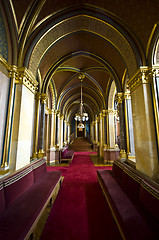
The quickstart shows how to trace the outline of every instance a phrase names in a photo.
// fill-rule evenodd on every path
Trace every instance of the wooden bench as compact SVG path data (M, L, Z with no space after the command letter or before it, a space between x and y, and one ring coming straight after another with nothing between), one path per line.
M70 162L72 162L74 155L74 151L73 150L69 150L68 147L63 147L60 151L60 163L65 161Z
M62 175L60 171L47 172L46 161L45 157L44 159L37 160L27 166L0 180L0 238L2 239L9 240L13 239L20 240L28 239L33 232L45 208L51 200L54 194L57 194L61 184Z
M139 172L134 169L130 166L115 159L113 166L113 171L101 170L97 170L97 175L98 179L111 210L117 225L123 239L134 240L142 240L159 239L159 185Z

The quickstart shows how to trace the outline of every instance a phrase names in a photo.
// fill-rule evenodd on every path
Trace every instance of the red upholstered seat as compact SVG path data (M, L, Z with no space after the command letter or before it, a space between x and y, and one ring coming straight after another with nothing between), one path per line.
M74 151L72 150L68 150L68 147L64 147L64 148L60 150L60 162L64 161L68 161L71 162L74 156Z
M119 224L120 225L126 239L135 239L133 240L142 239L147 240L152 239L152 234L146 221L138 211L138 210L135 206L131 200L124 191L113 176L112 176L111 172L104 170L98 170L97 173L98 173L98 177L101 182L105 192L106 192L108 200L111 206Z
M98 180L101 186L111 209L120 231L122 235L125 238L129 240L133 239L135 240L140 239L155 239L153 240L159 239L159 189L149 182L136 172L125 164L119 163L115 161L114 164L113 171L103 170L97 170Z
M0 182L0 215L5 209L5 202L4 193L3 182Z
M7 240L22 240L31 233L32 227L43 211L52 196L54 191L60 184L62 173L58 171L47 172L45 159L41 159L34 162L27 167L21 170L16 172L2 181L0 184L0 238Z
M14 239L24 239L27 233L38 216L45 204L48 198L55 187L60 176L61 176L61 172L57 171L58 172L54 171L55 172L47 172L47 174L34 184L23 194L19 197L1 214L0 219L0 235L1 239L9 240Z

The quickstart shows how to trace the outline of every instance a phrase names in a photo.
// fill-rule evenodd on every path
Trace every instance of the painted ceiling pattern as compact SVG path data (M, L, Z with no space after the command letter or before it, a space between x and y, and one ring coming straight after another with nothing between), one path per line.
M147 64L147 53L152 32L154 27L158 22L158 18L159 0L133 0L127 1L109 0L105 1L101 0L30 0L26 1L12 0L13 19L7 20L14 22L17 29L18 48L18 56L17 63L21 67L27 67L35 77L38 82L38 91L50 94L52 108L59 110L65 115L72 117L78 108L80 100L80 84L79 75L83 72L85 76L83 84L83 99L85 108L92 118L107 108L108 104L108 95L113 81L118 92L124 91L126 82L135 74L140 67ZM9 5L9 0L1 0ZM2 23L0 27L2 30ZM0 23L2 22L0 17Z

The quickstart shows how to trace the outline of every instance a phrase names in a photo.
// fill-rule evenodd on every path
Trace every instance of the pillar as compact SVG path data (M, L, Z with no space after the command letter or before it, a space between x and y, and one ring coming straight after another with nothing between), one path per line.
M118 109L119 113L120 125L120 158L124 160L128 159L127 158L127 152L126 135L126 131L125 116L125 112L124 110L125 108L123 94L122 92L118 93L117 93Z
M134 162L135 160L135 152L134 141L133 124L132 115L131 100L131 96L129 92L125 92L127 93L124 93L125 112L125 117L126 131L126 135L127 149L127 153L128 159L129 159Z
M39 138L38 149L39 149L38 154L38 158L40 158L44 156L44 139L45 123L45 104L47 97L48 96L44 93L41 94L40 105L41 110L40 119L39 135L39 136L38 140Z
M68 145L70 142L70 129L71 131L70 127L70 123L68 123Z
M10 148L11 132L12 118L14 102L15 84L15 80L17 72L17 68L14 66L12 66L9 72L10 81L10 85L9 96L8 103L7 116L5 130L4 141L3 150L2 161L0 169L0 174L4 174L9 171L9 166Z
M59 148L60 141L59 143L60 135L60 111L57 110L56 113L56 142L55 140L56 144L56 148Z
M103 127L103 115L101 112L99 115L99 154L102 158L103 156L103 147L104 143L103 138L104 140Z
M64 144L67 145L67 122L68 121L64 120Z
M33 144L33 151L32 158L37 158L38 151L37 146L38 148L38 137L39 121L39 113L40 99L41 95L38 91L38 93L36 93L35 98L35 102L36 100L35 105L34 120L34 129Z
M135 144L136 164L136 169L140 171L149 177L157 181L158 181L158 169L159 165L158 160L157 144L155 130L155 126L153 108L151 90L152 76L152 72L146 65L145 67L141 67L135 75L128 83L131 92L132 110L133 121L134 135Z
M16 84L15 97L14 110L13 121L12 140L11 145L10 164L10 168L13 170L17 170L22 167L30 163L30 158L32 153L31 150L32 131L33 125L34 96L36 92L36 87L38 83L26 68L18 68L17 70L15 84Z
M60 134L59 136L60 148L64 147L63 146L63 125L64 117L61 113L60 116Z

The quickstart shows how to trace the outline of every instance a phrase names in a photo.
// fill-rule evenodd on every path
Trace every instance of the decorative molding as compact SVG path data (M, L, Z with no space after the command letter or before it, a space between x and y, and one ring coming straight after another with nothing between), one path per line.
M123 92L118 92L116 95L116 99L118 103L119 104L123 102L123 96L124 96Z
M140 68L134 76L128 81L128 85L131 92L132 92L136 89L143 84L147 84L150 83L150 78L151 80L150 75L151 77L153 72L152 69L147 66L142 66L144 67L140 67Z
M4 181L4 187L6 187L10 185L11 184L15 183L16 182L28 174L32 171L32 166L29 167L23 171L20 172L12 176L5 180Z
M9 65L5 59L0 55L0 63L8 72L8 77L14 78L16 84L24 84L32 93L36 94L37 90L38 83L33 75L28 69L24 67L22 68L18 68L17 66L13 65Z
M35 94L37 90L38 83L32 73L26 68L18 68L18 70L16 76L15 83L18 84L24 84L31 92Z
M116 46L116 47L123 57L124 58L129 71L130 76L132 76L135 72L137 68L136 58L134 54L133 50L131 46L125 37L119 31L109 24L101 20L94 17L82 14L83 15L77 15L72 17L68 17L68 18L58 23L53 26L47 31L45 33L37 42L31 52L31 54L29 62L29 68L32 72L32 73L36 75L37 68L41 60L46 53L49 48L58 40L67 35L78 31L86 31L97 34L97 35L101 36L106 40Z
M106 109L108 110L105 110L105 114L108 115L110 114L115 115L117 114L117 110L110 109Z
M125 92L123 96L124 99L127 100L131 100L131 96L130 92Z
M48 98L46 93L41 93L41 95L40 100L42 104L45 104L47 99Z

